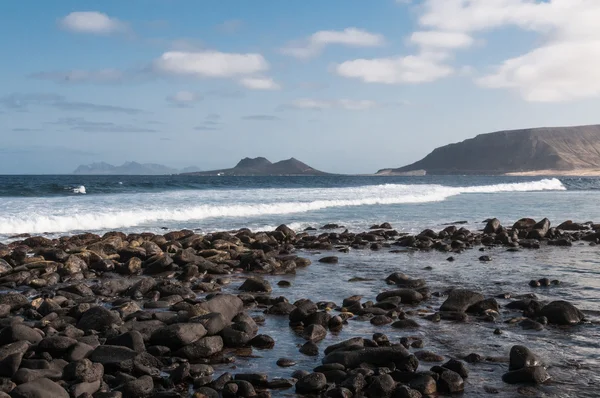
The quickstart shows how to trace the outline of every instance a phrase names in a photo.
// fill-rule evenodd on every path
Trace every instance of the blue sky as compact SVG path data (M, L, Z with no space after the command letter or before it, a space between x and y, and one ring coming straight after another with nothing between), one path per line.
M69 173L80 164L102 161L117 164L130 160L159 163L178 168L194 165L206 170L231 166L243 157L265 156L273 161L294 157L326 172L367 173L416 161L438 146L497 130L542 126L596 124L600 91L600 5L597 0L327 0L281 1L79 0L54 2L0 2L0 50L4 58L0 65L0 173Z

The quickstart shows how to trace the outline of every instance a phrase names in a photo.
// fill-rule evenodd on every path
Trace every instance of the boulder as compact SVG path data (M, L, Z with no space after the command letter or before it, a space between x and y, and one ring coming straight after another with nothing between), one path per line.
M580 323L584 318L584 314L573 305L566 301L554 301L542 307L539 313L540 316L545 316L550 324L565 325L572 325Z
M49 379L45 378L41 378L18 386L13 390L10 393L11 398L70 398L69 394L63 387Z
M181 348L174 355L185 358L189 360L195 360L203 358L207 358L223 350L224 346L223 340L221 336L207 336Z
M159 345L168 347L172 349L177 349L195 342L205 336L207 332L203 325L199 323L177 323L163 327L157 330L151 335L150 342L155 345Z
M516 370L526 367L530 367L541 366L542 364L541 360L530 350L526 346L516 345L511 348L509 359L509 371Z
M346 368L351 369L356 367L362 363L367 363L376 366L385 366L390 363L394 363L398 366L403 364L410 356L409 352L402 346L395 346L393 347L373 347L346 351L338 349L326 355L322 361L323 364L336 363L342 364Z
M296 386L295 386L297 394L315 394L320 392L326 388L327 382L325 375L322 373L315 372L308 375L297 381Z
M113 326L120 325L121 319L118 313L110 310L101 306L95 306L83 313L77 324L77 328L86 331L94 330L100 332L105 332Z
M471 306L485 299L483 295L479 293L472 291L464 289L455 289L450 292L448 297L445 301L440 308L440 311L449 312L459 312L464 313Z
M545 382L550 379L550 377L544 368L540 366L533 366L531 367L526 367L516 370L510 371L506 373L502 376L502 380L506 383L511 384L530 383L537 384L541 384Z
M254 276L255 277L250 277L246 279L242 285L240 286L239 290L249 292L264 292L268 293L272 292L272 288L269 282L263 278Z
M205 302L198 304L197 307L207 313L219 313L229 322L239 313L243 310L243 303L241 299L236 296L227 294L220 295L217 295Z

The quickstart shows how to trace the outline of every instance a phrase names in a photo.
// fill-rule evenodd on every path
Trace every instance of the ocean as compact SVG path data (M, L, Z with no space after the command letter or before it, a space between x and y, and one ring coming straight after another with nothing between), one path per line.
M313 177L251 177L139 176L0 176L0 241L21 233L66 234L80 232L103 232L115 229L128 232L186 228L203 232L247 227L253 230L271 230L284 223L297 230L329 223L341 224L352 230L363 230L374 223L389 222L402 232L414 232L418 229L439 227L443 224L459 220L478 225L483 219L495 216L508 223L525 216L536 218L547 217L554 220L572 219L578 221L600 219L600 211L595 204L600 193L600 179L586 178L465 177L459 176L389 177L335 176Z
M200 233L247 228L254 231L274 229L282 223L296 230L336 223L354 232L364 231L374 224L388 222L400 232L417 233L427 227L438 231L448 224L458 222L472 230L484 228L483 220L496 216L506 227L522 217L549 218L554 225L566 220L600 222L600 179L464 176L385 177L359 176L276 177L112 176L0 176L0 241L9 242L18 234L44 234L51 237L87 232L103 233L109 231L164 233L175 229L191 229ZM358 294L369 300L388 287L383 280L390 273L400 271L412 277L425 279L433 292L444 292L456 286L476 290L487 296L534 294L542 301L567 300L581 309L592 322L570 328L548 327L541 331L526 330L505 321L520 314L501 310L502 320L497 322L435 323L422 321L419 330L409 332L374 326L368 322L350 321L339 334L330 333L319 348L356 336L368 337L377 332L387 333L391 340L411 336L424 339L425 350L441 353L446 358L460 358L472 352L491 357L506 357L512 345L525 344L543 359L552 378L551 382L528 390L503 383L501 379L507 363L491 361L468 365L471 373L466 380L464 397L490 396L488 391L497 390L499 397L530 396L557 397L596 397L600 378L600 327L598 321L600 302L600 247L576 242L573 247L545 247L539 250L507 251L503 246L485 250L493 261L484 263L477 260L481 253L476 249L457 254L454 262L445 261L449 254L426 251L352 250L348 253L332 253L340 257L340 264L332 265L317 262L326 252L301 253L313 261L312 265L292 275L266 276L273 286L272 297L285 296L291 301L309 296L314 301L333 301L339 304L346 297ZM298 353L298 346L306 342L287 326L287 317L267 317L259 332L272 336L276 342L274 350L258 350L251 358L239 357L234 372L263 371L274 377L288 377L296 369L310 370L319 364L322 356L308 357ZM545 288L531 288L527 282L543 277L561 280L561 285ZM281 357L294 358L299 365L291 369L278 368L274 363ZM427 308L438 308L444 300L443 294L427 300ZM232 284L224 290L236 292L244 276L232 275ZM231 365L216 366L216 374L232 370ZM281 279L291 281L293 288L277 286ZM273 396L294 396L290 391L274 392ZM423 363L421 369L426 370L436 363ZM254 309L253 315L262 315L262 309ZM504 330L500 336L492 332L497 328ZM351 282L356 277L363 278L362 282ZM510 300L499 299L502 306Z

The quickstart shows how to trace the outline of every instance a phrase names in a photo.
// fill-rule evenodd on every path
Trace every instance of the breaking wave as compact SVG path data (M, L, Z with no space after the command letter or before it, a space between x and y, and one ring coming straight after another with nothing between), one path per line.
M444 201L450 197L463 194L491 194L505 192L527 192L566 189L559 179L545 179L537 181L463 187L454 187L435 184L387 184L368 186L337 188L302 188L234 190L176 191L152 195L134 194L114 196L111 202L101 202L106 198L89 196L76 204L64 198L47 198L41 203L37 197L28 202L14 201L0 213L0 234L6 235L24 233L91 231L132 227L167 222L202 220L209 218L239 218L302 213L334 208L381 205L412 204ZM85 193L85 187L81 186L78 193Z

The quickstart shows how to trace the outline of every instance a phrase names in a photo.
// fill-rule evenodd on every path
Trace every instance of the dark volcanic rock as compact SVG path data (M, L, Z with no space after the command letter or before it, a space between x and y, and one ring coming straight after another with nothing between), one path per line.
M299 380L296 384L296 393L301 394L312 394L317 393L323 390L327 384L326 376L322 373L315 372L308 375Z
M516 345L511 348L510 355L509 370L517 370L522 368L527 367L541 366L542 364L540 359L530 350L526 347L518 345Z
M155 345L159 345L168 347L172 349L177 349L195 342L203 337L207 334L206 330L202 324L198 323L178 323L163 327L157 330L151 335L150 342Z
M69 398L69 395L65 389L58 384L46 378L41 378L21 385L12 390L10 394L11 398Z
M77 328L85 331L94 330L102 333L114 325L118 325L122 322L117 312L114 312L100 306L95 306L84 312L81 318L77 324Z
M532 367L526 367L516 370L507 372L502 376L502 380L506 383L511 384L528 383L541 384L545 382L550 379L550 377L544 368L540 366L534 366Z
M479 293L464 289L454 289L449 295L445 302L444 302L440 308L440 311L451 312L465 312L471 306L485 299L483 295Z
M540 316L545 316L550 324L567 325L572 325L581 322L584 318L583 313L567 301L554 301L542 307L539 313Z
M273 291L272 290L270 283L266 280L262 278L254 276L255 277L250 277L246 279L244 283L240 286L239 290L250 292L265 292L269 293Z

